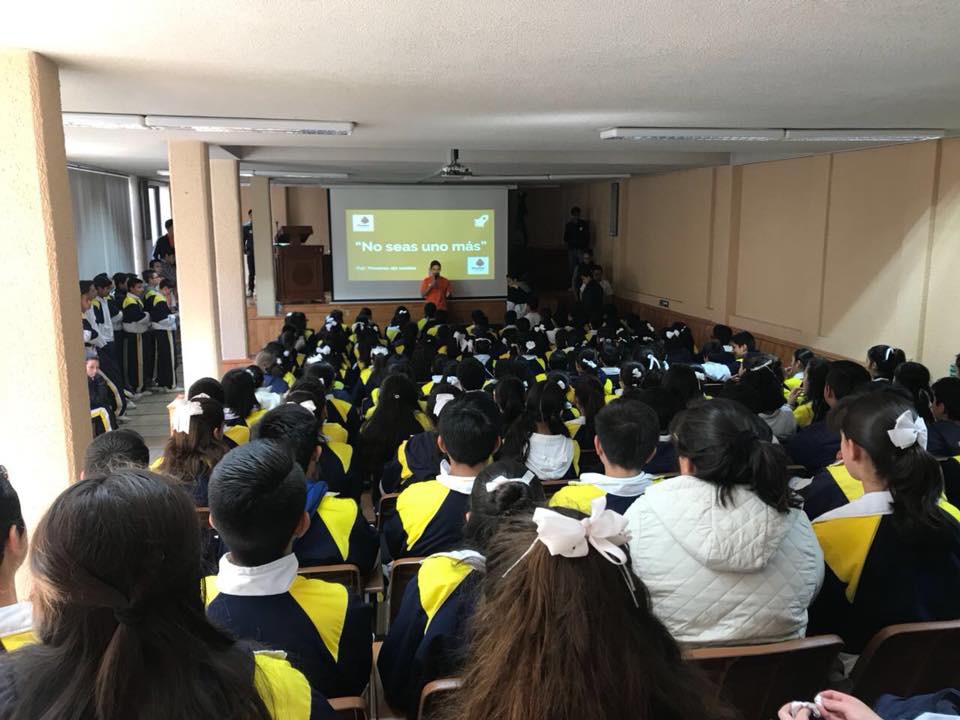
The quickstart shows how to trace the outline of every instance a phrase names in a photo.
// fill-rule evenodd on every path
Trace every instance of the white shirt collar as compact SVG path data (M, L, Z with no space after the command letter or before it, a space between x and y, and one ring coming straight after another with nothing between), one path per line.
M467 495L471 495L475 479L475 477L468 477L454 476L449 474L449 462L444 467L445 460L441 462L441 471L435 480L452 491Z
M891 493L887 491L876 491L868 493L853 501L828 512L816 518L813 522L821 522L830 520L893 514L893 502Z
M28 601L21 601L11 605L0 607L0 636L6 636L27 631L31 629L32 625L32 604Z
M582 484L591 484L603 490L607 493L623 497L636 497L642 495L652 484L654 476L645 472L641 472L633 477L620 478L607 476L601 473L582 473L578 482Z
M217 586L220 593L241 596L266 596L286 593L297 576L298 564L296 556L292 553L265 565L249 567L240 566L233 563L229 553L220 558Z
M472 565L481 567L485 567L485 556L474 550L465 549L463 550L433 553L430 557L447 557L460 562L467 562Z
M671 442L672 437L669 433L667 434L663 434L658 436L658 442L662 443L667 442Z

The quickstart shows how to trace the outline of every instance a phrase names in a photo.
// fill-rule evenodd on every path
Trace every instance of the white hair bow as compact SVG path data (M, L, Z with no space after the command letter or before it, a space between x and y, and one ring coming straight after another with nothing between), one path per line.
M323 356L329 356L332 351L331 347L325 345L317 348L317 353Z
M537 526L537 537L528 549L504 573L505 578L525 557L531 553L538 542L542 543L554 557L558 555L568 558L587 557L591 545L608 561L620 568L635 604L639 606L633 581L626 567L627 556L622 546L629 541L630 535L626 528L626 520L622 515L607 509L605 495L592 500L590 517L578 520L545 508L536 508L532 519Z
M541 333L545 333L546 329L545 324L541 323L534 328L534 330Z
M446 376L445 381L451 385L457 388L461 388L461 384L458 377L454 375L449 375L451 376Z
M455 399L455 395L448 393L440 393L435 396L434 411L434 415L438 417L443 409L447 404Z
M923 449L927 449L928 431L925 421L919 416L914 419L912 410L906 410L899 416L893 429L886 431L891 441L895 446L901 449L908 448L918 443Z
M176 432L189 433L191 418L194 416L202 415L203 409L201 405L196 399L188 400L181 398L177 398L174 402L174 410L172 416L172 429ZM197 398L202 397L198 394Z
M671 339L675 337L679 337L680 333L680 331L679 330L675 331L668 330L664 333L667 339Z
M638 379L638 380L642 378L643 374L642 370L638 367L634 367L632 370L631 374L633 378Z
M562 391L566 391L567 387L566 383L561 379L556 379L556 383L558 386Z
M591 368L592 369L596 369L597 367L597 363L591 360L587 359L582 359L581 364L585 365Z
M528 340L526 343L526 349L530 350L534 350L536 347L536 342L532 340Z
M659 360L652 354L648 354L647 359L649 362L649 369L655 367L659 369L661 368L661 364Z
M306 409L312 413L316 413L317 408L315 402L312 400L306 400L299 403L300 406Z
M507 478L503 476L498 476L485 484L485 488L489 494L493 492L498 488L509 483L521 483L525 485L529 485L534 477L534 473L531 471L527 471L521 478Z
M370 353L371 356L385 356L389 354L389 350L384 346L378 345L371 348Z

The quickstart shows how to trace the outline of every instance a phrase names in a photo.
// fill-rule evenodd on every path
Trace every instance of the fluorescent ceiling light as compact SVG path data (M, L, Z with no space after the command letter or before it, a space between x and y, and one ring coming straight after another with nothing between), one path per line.
M169 170L161 169L163 170L158 170L157 169L156 174L163 177L167 177L171 174Z
M69 127L104 129L115 130L119 129L128 130L146 130L144 115L120 114L90 113L63 112L62 117L63 126Z
M600 131L600 139L626 139L638 141L659 142L762 142L783 140L784 136L784 129L718 128L653 128L631 127L615 127Z
M545 174L541 175L478 175L453 178L447 177L441 178L445 181L451 180L468 183L501 182L547 182L563 180L575 180L579 181L594 180L609 180L624 179L630 176L623 174Z
M265 134L323 135L351 135L356 123L350 122L303 121L298 120L243 118L194 117L186 116L154 116L148 115L145 119L145 126L156 129L166 129L187 130L201 132L226 133L245 132Z
M323 172L303 172L279 170L254 170L251 175L261 177L283 178L322 179L345 179L349 178L349 174L345 173Z
M848 129L826 130L798 130L788 129L785 133L785 140L789 141L812 142L909 142L938 139L942 138L946 133L942 130L914 129Z
M239 174L240 177L245 177L249 178L254 176L254 171L240 170L238 174Z

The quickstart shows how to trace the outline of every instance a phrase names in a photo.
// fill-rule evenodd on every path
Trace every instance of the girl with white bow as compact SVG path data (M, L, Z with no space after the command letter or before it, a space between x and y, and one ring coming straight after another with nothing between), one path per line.
M221 404L203 393L188 400L180 398L174 401L171 419L171 435L164 449L163 455L151 465L152 469L174 478L189 491L198 507L208 506L208 485L211 472L228 450L223 440L224 422L224 410Z
M503 460L488 465L474 480L463 530L463 543L456 549L431 555L424 560L416 578L412 580L379 654L378 665L386 697L393 709L414 715L423 686L434 679L456 675L460 671L467 638L467 626L472 616L484 571L487 546L503 521L518 514L529 514L545 501L542 485L530 471L515 461Z
M625 545L629 539L623 517L605 508L604 498L597 498L589 516L571 510L538 508L532 515L506 519L489 547L485 589L473 618L463 689L444 717L471 720L494 718L624 718L670 720L697 718L713 720L730 716L691 665L683 662L680 648L651 610L645 587L632 572Z
M846 652L859 653L877 630L892 624L954 619L960 617L960 513L942 497L943 481L938 462L926 452L928 429L908 398L892 388L884 388L845 400L834 410L841 432L841 453L848 472L862 488L862 496L817 518L813 526L823 551L827 570L823 589L811 608L808 634L837 633L844 638Z

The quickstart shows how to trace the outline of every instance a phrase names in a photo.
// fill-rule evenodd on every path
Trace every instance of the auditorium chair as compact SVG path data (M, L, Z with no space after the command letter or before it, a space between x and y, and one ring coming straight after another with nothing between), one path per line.
M196 510L199 524L201 528L209 528L209 521L210 511L209 507L197 507Z
M379 533L382 533L383 522L385 517L396 512L397 499L400 494L394 493L383 495L380 499L377 515L377 529Z
M398 613L406 587L417 574L425 557L409 557L393 561L390 570L388 586L389 598L389 616L391 623Z
M330 565L323 565L302 567L298 569L298 574L311 578L344 585L359 596L364 596L364 585L359 566L352 564L332 564Z
M829 673L843 645L842 639L834 634L769 644L703 648L688 651L686 659L696 664L717 687L717 695L735 708L744 720L766 720L776 716L778 709L788 700L812 698L821 690L828 686Z
M868 705L872 705L881 694L888 693L899 696L909 696L934 692L947 688L960 688L960 620L951 621L902 624L889 626L879 631L865 647L851 673L852 693Z
M451 700L450 695L462 687L462 680L458 678L443 678L428 683L422 690L417 719L422 720L429 720L444 703Z
M545 480L540 482L544 491L545 497L549 499L560 490L568 485L569 481L565 480Z
M367 720L368 716L367 709L367 703L362 697L356 696L329 699L328 702L340 720Z

